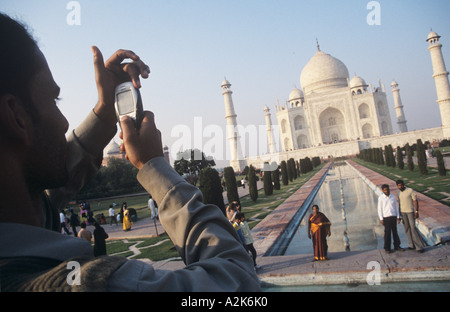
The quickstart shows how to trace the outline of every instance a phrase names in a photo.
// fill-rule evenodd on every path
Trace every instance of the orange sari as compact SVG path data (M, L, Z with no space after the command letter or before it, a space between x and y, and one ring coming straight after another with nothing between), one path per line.
M311 238L313 243L314 255L315 260L327 260L327 251L328 247L326 238L330 231L331 222L328 219L323 213L319 212L316 215L312 214L309 216L308 227L308 233L311 233Z

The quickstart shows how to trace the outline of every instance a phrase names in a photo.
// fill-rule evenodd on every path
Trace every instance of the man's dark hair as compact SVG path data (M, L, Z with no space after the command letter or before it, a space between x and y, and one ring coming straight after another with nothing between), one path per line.
M396 186L397 185L401 184L404 185L404 181L402 180L397 180L396 182Z
M389 185L387 184L383 184L382 186L381 184L381 189L389 188Z
M27 108L31 108L30 86L33 77L39 68L36 59L36 53L38 49L37 43L28 30L26 26L16 21L5 14L0 12L0 78L0 95L9 93L18 97L23 101Z

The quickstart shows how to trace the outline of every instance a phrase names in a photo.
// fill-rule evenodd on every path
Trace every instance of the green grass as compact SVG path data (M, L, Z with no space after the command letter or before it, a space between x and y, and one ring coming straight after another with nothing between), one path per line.
M358 163L395 181L399 179L404 181L405 185L450 207L450 202L444 193L450 194L450 176L439 176L438 170L432 167L428 167L428 175L421 175L418 170L418 166L415 166L413 172L409 171L406 167L402 170L397 167L393 168L385 165L378 165L355 158L353 160Z
M242 212L244 212L250 228L255 226L297 190L322 168L324 165L323 163L312 171L299 177L285 186L281 184L280 190L275 190L271 196L266 196L262 188L258 193L258 200L255 202L248 196L241 198L241 202ZM119 256L123 256L128 257L132 255L132 251L126 252L130 246L139 242L136 246L142 253L132 259L141 259L145 258L154 261L180 257L168 235L165 233L156 237L128 239L128 243L124 243L123 240L107 240L107 252L109 255L120 252ZM129 207L132 207L138 210L138 214L140 219L142 218L138 209L143 206L142 213L147 210L147 196L137 196L136 198L132 197L126 198ZM122 204L117 199L115 203Z

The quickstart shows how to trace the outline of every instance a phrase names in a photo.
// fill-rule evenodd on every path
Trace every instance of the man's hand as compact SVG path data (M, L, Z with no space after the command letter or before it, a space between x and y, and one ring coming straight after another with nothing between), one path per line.
M145 110L140 129L136 129L134 121L130 117L126 116L121 118L121 127L122 131L119 135L123 142L121 147L121 151L126 153L126 157L136 168L140 169L150 160L156 157L164 156L162 146L161 133L156 127L153 113Z
M149 67L141 61L139 57L134 52L127 50L117 50L104 64L103 56L99 49L95 46L91 47L94 58L95 75L99 99L94 111L102 120L112 125L117 124L117 118L114 107L114 93L115 87L121 83L131 80L135 88L139 89L141 85L139 76L145 79L149 77L150 71ZM131 59L132 63L121 63L127 59Z

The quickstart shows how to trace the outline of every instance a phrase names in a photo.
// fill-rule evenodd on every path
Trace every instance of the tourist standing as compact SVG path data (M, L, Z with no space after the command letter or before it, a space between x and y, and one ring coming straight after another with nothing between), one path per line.
M400 223L401 217L400 219L399 208L398 203L396 197L390 193L389 185L385 184L381 186L383 193L378 199L378 205L377 209L379 218L381 222L385 229L384 234L384 249L386 253L391 253L391 235L393 236L394 250L404 251L400 246L401 242L397 231L397 224Z
M255 269L260 267L256 264L257 253L253 245L254 240L252 236L251 231L249 227L247 222L245 221L245 217L244 213L237 213L236 218L236 220L240 220L240 225L242 234L244 238L244 247L246 251L251 253Z
M131 230L132 222L129 214L129 210L127 208L123 213L124 216L123 221L123 229L124 231L128 231Z
M79 237L76 235L78 235L76 227L80 225L79 217L78 216L72 208L71 211L71 215L69 221L69 223L72 229L73 233L75 237Z
M308 219L308 238L312 239L314 252L314 261L321 260L328 260L327 253L328 247L326 238L331 235L331 223L327 217L323 213L319 211L318 205L313 205L312 209L313 211L310 215Z
M78 237L86 240L90 243L92 239L92 234L86 227L86 222L82 222L81 224L81 228L79 232L78 233Z
M110 221L110 226L112 226L113 221L117 226L117 219L116 221L115 211L113 207L113 205L110 205L108 212L109 213Z
M416 228L415 223L415 219L419 219L419 205L416 193L414 190L405 186L403 180L397 180L396 183L399 190L398 195L399 210L401 213L402 218L406 235L409 242L409 250L415 250L421 253L423 252L425 245Z
M158 215L157 206L151 195L149 195L148 206L151 212L151 219L158 219Z
M73 233L70 233L66 226L66 216L64 211L60 211L60 231L61 233L61 229L65 229L64 230L67 235L71 235Z
M107 254L106 249L106 242L105 240L109 237L107 233L105 232L104 228L99 225L99 223L95 222L94 225L95 229L93 234L94 238L94 256L96 257L100 256L105 255Z

